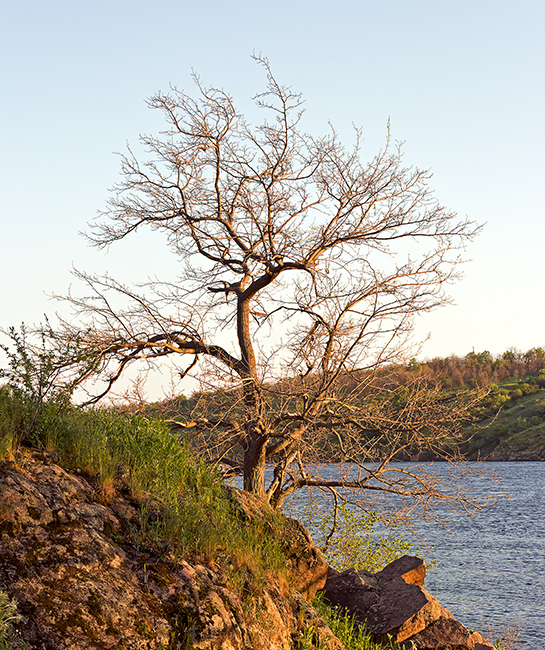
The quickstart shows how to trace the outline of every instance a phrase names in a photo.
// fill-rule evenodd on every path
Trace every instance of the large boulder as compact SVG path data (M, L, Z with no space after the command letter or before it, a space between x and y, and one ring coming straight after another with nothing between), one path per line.
M477 643L483 644L481 650L488 647L478 633L472 633L454 619L453 615L423 588L425 565L419 557L404 556L376 573L351 569L341 573L330 572L324 591L326 599L332 604L345 608L363 625L377 641L386 642L391 639L397 642L405 642L408 647L416 647L420 650L474 650Z
M386 642L390 637L399 642L403 641L423 630L432 622L442 617L453 617L450 613L432 596L421 586L425 575L425 566L420 558L405 556L388 565L383 571L374 574L364 571L356 571L352 569L328 578L325 590L325 596L332 604L344 607L354 614L359 622L366 626L374 638Z
M403 641L423 630L432 623L442 617L452 618L452 614L447 610L430 594L421 585L405 582L403 576L394 571L378 577L378 600L371 607L367 613L365 619L366 624L375 638L385 642L390 636L397 642Z

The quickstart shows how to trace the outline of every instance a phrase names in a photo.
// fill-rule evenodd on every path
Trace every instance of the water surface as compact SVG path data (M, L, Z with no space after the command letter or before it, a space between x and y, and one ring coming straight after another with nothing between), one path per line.
M517 644L525 650L545 650L545 462L506 462L502 463L470 463L478 472L468 475L464 480L473 496L483 496L493 493L509 493L511 498L501 498L469 518L462 514L450 512L445 506L438 506L438 511L448 530L436 522L416 520L414 526L432 549L422 549L422 555L428 560L436 560L436 565L426 578L426 588L468 628L482 630L492 629L498 630L503 626L516 624L522 631ZM447 481L453 468L447 463L432 463L429 468ZM296 513L307 498L302 492L295 495L286 505L286 510ZM502 480L491 482L480 472L497 474ZM325 469L332 478L338 471L338 465L332 464ZM324 497L323 507L328 507Z

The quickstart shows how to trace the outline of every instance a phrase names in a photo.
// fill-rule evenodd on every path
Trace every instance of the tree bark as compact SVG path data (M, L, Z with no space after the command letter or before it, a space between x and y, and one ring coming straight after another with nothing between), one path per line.
M254 434L249 436L248 445L244 455L243 475L244 483L244 490L261 497L265 495L265 474L266 446L267 438L264 436L258 436Z

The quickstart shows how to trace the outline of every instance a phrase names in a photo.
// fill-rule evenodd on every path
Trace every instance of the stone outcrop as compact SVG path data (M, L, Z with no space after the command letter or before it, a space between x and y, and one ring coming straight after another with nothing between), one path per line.
M248 493L235 488L228 488L228 493L231 499L235 504L242 520L258 518L270 523L280 516L282 520L282 526L274 528L274 533L281 543L284 551L289 556L288 565L291 576L290 582L292 587L304 596L307 600L312 601L317 592L325 586L328 570L328 564L320 550L315 546L308 530L298 521L274 511L267 503ZM273 530L271 525L271 534Z
M447 647L451 650L467 650L468 647L474 650L488 650L494 647L484 642L481 635L477 632L473 632L467 629L459 622L455 620L451 617L440 617L421 632L415 635L410 639L419 650L436 650Z
M332 650L344 650L342 646L307 600L291 585L266 584L248 591L242 576L240 585L231 583L217 568L176 558L167 544L161 551L130 540L130 531L137 528L139 503L127 495L115 494L106 500L81 476L71 475L59 467L34 456L0 471L0 589L17 599L24 621L18 627L30 650L72 650L93 649L140 650L190 648L197 650L289 650L300 632L312 627L324 646ZM295 541L296 552L291 560L293 570L301 569L301 574L294 576L294 584L309 594L324 584L327 565L303 528L287 522L288 537Z
M330 571L325 588L325 596L330 603L348 609L377 641L387 642L390 638L397 642L403 642L407 648L417 648L421 650L478 650L493 649L491 645L485 644L480 634L468 630L430 594L424 588L425 566L421 558L405 556L388 565L381 572L373 573L351 569L341 573Z
M466 629L424 589L425 567L421 559L405 556L375 574L364 571L328 572L327 563L300 522L273 511L260 500L232 488L230 495L242 521L259 517L279 539L288 555L287 582L247 581L246 574L226 576L212 560L208 564L176 556L168 544L146 547L145 538L132 533L140 527L139 510L144 504L148 512L160 504L115 491L106 497L81 475L70 474L52 462L47 455L32 454L0 466L0 588L17 601L24 620L18 627L27 650L151 650L158 649L231 650L291 650L302 633L313 637L313 646L326 650L345 650L309 602L324 585L326 597L334 604L348 608L378 641L393 638L419 650L484 650L492 648L477 634Z

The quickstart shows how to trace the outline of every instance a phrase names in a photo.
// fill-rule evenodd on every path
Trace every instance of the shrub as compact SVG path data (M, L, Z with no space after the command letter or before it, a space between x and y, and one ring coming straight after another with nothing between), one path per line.
M17 603L15 599L10 600L8 595L4 591L0 590L0 649L9 648L8 642L9 643L11 635L11 627L13 623L21 622L22 617L17 610Z
M397 526L392 521L384 526L376 512L365 513L354 509L341 502L338 507L332 528L332 515L330 510L322 512L313 504L306 508L302 515L303 521L313 535L315 542L321 549L332 567L340 571L350 568L361 569L376 572L411 549L412 544L395 536Z
M11 345L0 343L0 348L7 357L8 363L7 367L0 368L0 378L5 380L18 404L20 419L15 445L24 442L37 445L41 434L48 425L47 419L56 418L56 411L61 410L68 405L74 386L60 380L60 375L68 360L75 355L80 341L68 342L66 349L59 351L49 350L46 344L44 331L37 336L38 341L31 341L32 336L23 323L18 332L13 326L6 333ZM45 415L45 420L41 417Z

